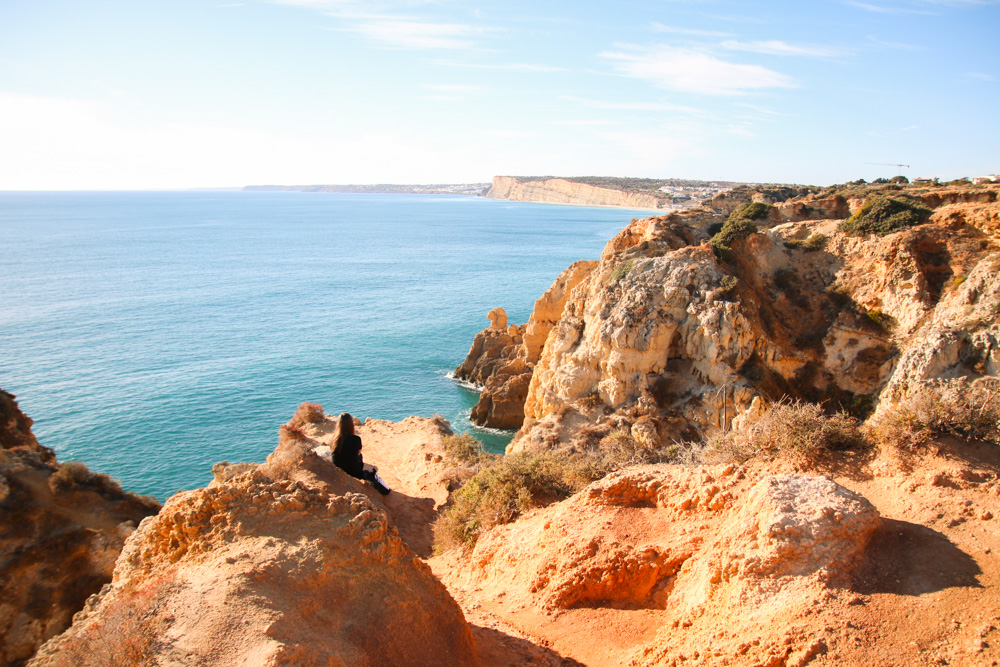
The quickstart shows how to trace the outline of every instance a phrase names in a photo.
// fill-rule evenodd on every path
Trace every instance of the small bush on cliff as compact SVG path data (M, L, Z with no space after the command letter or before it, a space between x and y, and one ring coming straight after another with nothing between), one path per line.
M773 207L767 204L759 202L749 202L735 209L729 217L730 220L738 219L742 219L754 221L761 220L768 218Z
M798 401L783 400L769 406L757 419L745 419L728 432L714 435L706 443L704 454L707 460L744 461L757 455L775 455L786 453L812 458L826 451L847 449L862 442L857 420L841 411L829 417L820 405Z
M917 449L927 444L937 435L950 434L1000 444L1000 384L990 387L979 385L962 390L945 391L933 388L925 388L897 402L884 410L866 426L866 431L872 439L882 444L896 446L906 449Z
M456 465L464 465L475 466L490 462L497 457L485 451L481 442L471 435L467 434L456 434L443 437L442 442L446 455L450 461Z
M791 249L801 248L807 252L811 252L820 250L824 248L828 238L825 234L815 233L804 240L789 240L784 242L784 247Z
M617 282L620 280L630 272L634 266L634 259L629 259L617 265L613 271L611 277L611 282Z
M288 423L291 427L302 428L309 423L319 423L323 421L325 416L323 406L319 404L307 402L303 402L297 409L293 416Z
M527 510L567 497L579 487L572 481L577 475L577 465L567 455L555 452L519 452L502 457L470 478L452 497L452 503L435 523L435 548L439 553L455 547L473 545L481 533L495 526L511 522Z
M865 314L869 321L884 330L890 330L895 324L895 319L890 315L879 309L872 309L865 312Z
M773 207L767 204L756 202L750 202L740 206L732 212L720 230L712 237L710 242L717 256L724 257L732 250L731 246L736 241L757 232L757 227L752 221L761 220L768 218Z
M106 474L92 473L85 463L77 461L69 461L60 464L58 469L48 478L48 486L53 493L64 493L79 490L86 490L95 492L108 499L120 499L124 497L124 493L119 483Z
M839 231L852 235L877 234L882 235L905 229L926 222L932 211L921 204L901 198L894 198L877 196L870 199L852 216L838 225Z
M732 250L732 244L737 241L757 232L757 227L754 223L747 219L741 218L730 218L723 226L722 230L710 239L711 244L717 257L726 257Z

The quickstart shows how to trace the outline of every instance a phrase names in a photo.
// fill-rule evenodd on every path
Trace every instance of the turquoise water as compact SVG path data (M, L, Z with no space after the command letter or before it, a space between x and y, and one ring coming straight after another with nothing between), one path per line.
M323 404L328 412L397 420L412 415L444 414L457 430L472 430L467 417L478 396L445 377L464 359L475 333L488 325L487 310L503 305L512 322L525 322L536 299L571 261L598 257L606 241L641 212L515 203L465 197L202 191L121 193L0 193L0 387L17 395L21 408L35 420L34 433L63 460L76 459L122 480L125 488L163 498L179 490L204 486L216 461L262 461L277 443L276 431L304 400ZM493 449L501 448L510 435L473 431Z

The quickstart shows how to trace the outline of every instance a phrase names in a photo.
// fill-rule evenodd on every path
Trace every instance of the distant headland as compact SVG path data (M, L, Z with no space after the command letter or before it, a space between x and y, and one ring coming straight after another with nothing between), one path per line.
M244 191L271 192L288 191L369 194L441 194L478 196L515 201L586 206L605 206L637 209L678 210L699 205L702 201L747 183L722 181L707 181L688 179L661 179L596 176L568 177L542 176L495 176L492 183L430 184L340 184L288 185L251 185L243 187Z

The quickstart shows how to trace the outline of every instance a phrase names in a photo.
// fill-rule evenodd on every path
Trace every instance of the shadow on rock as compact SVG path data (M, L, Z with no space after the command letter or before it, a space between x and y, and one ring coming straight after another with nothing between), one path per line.
M583 663L563 656L552 650L538 645L526 639L514 637L496 629L479 626L469 623L479 650L479 657L484 665L537 665L541 667L586 667Z
M886 593L915 596L955 587L982 587L978 579L982 572L975 560L956 546L945 536L925 526L896 520L884 519L884 525L873 536L866 550L864 563L855 570L852 589L861 594Z

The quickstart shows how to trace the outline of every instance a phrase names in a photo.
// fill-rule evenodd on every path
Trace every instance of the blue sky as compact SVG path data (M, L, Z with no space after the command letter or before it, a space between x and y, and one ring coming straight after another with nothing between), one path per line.
M641 176L823 184L897 174L897 168L866 163L905 163L904 175L950 178L1000 172L1000 0L821 0L786 2L675 0L609 2L394 0L105 1L0 0L0 189L120 189L323 183L445 183L487 181L495 174Z

